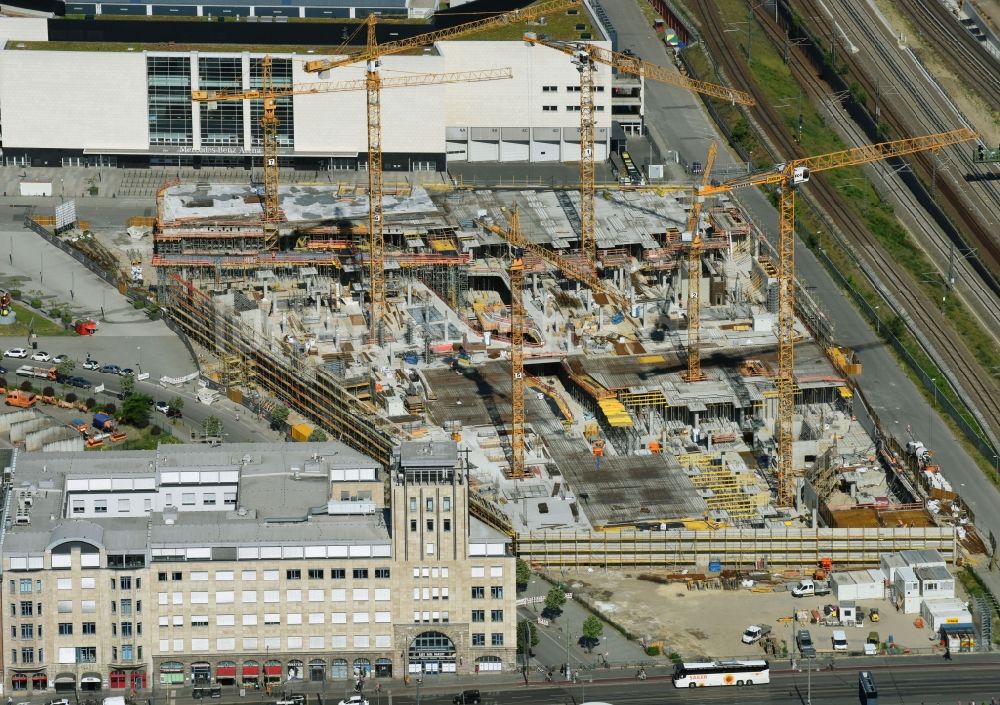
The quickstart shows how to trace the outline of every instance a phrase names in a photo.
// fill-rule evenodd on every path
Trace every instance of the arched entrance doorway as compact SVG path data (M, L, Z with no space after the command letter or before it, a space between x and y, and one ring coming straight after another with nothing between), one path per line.
M94 672L85 672L80 679L80 691L96 691L101 689L102 685L102 678L100 673Z
M243 685L251 685L259 683L260 673L260 667L259 662L252 660L243 661L241 672L241 677Z
M27 675L20 673L14 673L11 678L11 687L13 691L26 691L28 687L28 679Z
M441 632L423 632L413 639L408 650L408 673L429 673L456 672L456 652L455 647L451 639Z
M219 661L216 667L216 682L221 685L236 685L237 665L234 661Z
M392 678L392 660L385 658L378 658L375 663L375 676L381 678Z
M264 665L264 677L265 683L276 683L280 681L282 677L282 665L280 661L276 660L267 660Z
M309 662L309 682L321 682L325 680L326 663L321 659L314 659Z
M76 690L76 678L74 674L65 672L57 674L54 684L56 692L68 692Z
M477 673L488 672L498 672L502 670L502 662L500 657L488 655L479 657L475 660L475 668Z
M159 681L161 685L183 685L185 680L183 663L175 661L168 661L160 664L159 671Z
M336 659L332 661L331 670L331 678L334 680L346 680L348 677L348 662L344 659Z
M355 677L362 677L366 679L371 676L372 669L371 662L365 658L357 658L353 664L353 672Z
M193 685L209 685L212 675L212 666L207 662L196 662L191 664L191 681Z

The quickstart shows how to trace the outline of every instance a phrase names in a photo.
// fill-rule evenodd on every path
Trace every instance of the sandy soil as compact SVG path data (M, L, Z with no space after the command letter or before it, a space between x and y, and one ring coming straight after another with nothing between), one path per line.
M743 645L739 638L747 625L760 622L772 625L780 642L791 643L793 630L800 627L788 621L778 622L779 618L792 616L795 609L813 609L834 601L828 597L796 599L788 592L757 593L746 590L690 590L683 584L662 584L638 579L639 573L594 571L566 572L558 578L570 584L572 592L584 594L585 599L613 620L649 642L663 641L667 652L676 651L686 659L699 656L724 657L744 657L763 654L757 645ZM878 624L865 623L864 627L846 629L850 650L860 650L869 630L878 630L884 642L891 633L895 643L903 647L926 649L932 645L930 629L917 629L913 623L915 616L898 613L887 601L869 600L859 605L864 608L879 607L882 619ZM820 654L833 654L831 640L833 628L804 624L809 629Z

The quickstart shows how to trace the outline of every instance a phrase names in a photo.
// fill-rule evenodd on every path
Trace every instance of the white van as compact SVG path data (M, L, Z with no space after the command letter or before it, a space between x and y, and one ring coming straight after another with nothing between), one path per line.
M836 651L848 651L848 644L846 634L843 630L834 630L832 634L832 639L833 649Z

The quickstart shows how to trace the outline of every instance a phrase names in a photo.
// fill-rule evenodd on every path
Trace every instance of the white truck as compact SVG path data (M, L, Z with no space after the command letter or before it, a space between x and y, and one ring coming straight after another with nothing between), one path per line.
M810 596L825 595L830 593L831 589L828 581L809 579L803 579L790 591L794 597L805 597Z
M761 624L755 624L747 627L742 635L741 641L746 644L753 644L759 641L766 636L771 633L772 629L771 625Z

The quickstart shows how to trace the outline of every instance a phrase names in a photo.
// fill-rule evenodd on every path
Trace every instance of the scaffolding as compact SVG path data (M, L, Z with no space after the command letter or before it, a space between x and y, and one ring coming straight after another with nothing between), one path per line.
M677 456L678 461L684 469L684 473L698 490L710 509L716 512L724 511L730 519L751 519L759 516L761 507L766 505L769 495L766 489L762 490L756 477L748 473L734 473L719 454L692 453Z

